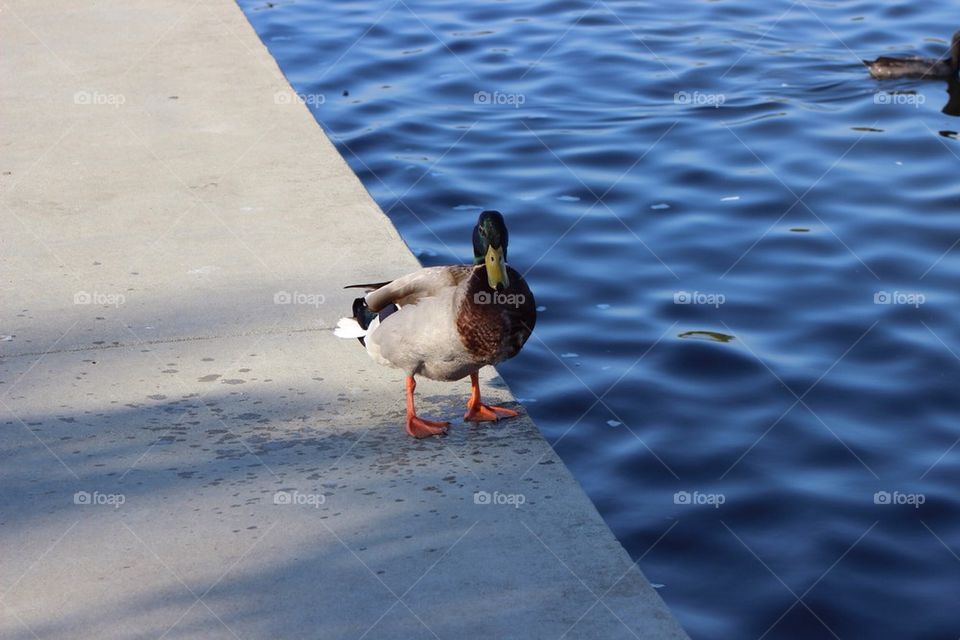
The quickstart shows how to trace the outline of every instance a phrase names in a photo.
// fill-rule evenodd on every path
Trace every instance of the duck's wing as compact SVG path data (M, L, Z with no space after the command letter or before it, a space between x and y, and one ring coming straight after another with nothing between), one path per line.
M374 283L357 284L349 285L345 286L344 289L356 288L360 288L364 289L368 292L378 289L386 285L390 284L391 281L384 281L386 282Z
M377 312L392 303L401 306L414 304L421 298L438 295L445 289L458 287L473 271L474 267L465 265L424 268L389 282L376 285L350 285L354 287L362 287L372 289L365 297L367 307L372 311Z

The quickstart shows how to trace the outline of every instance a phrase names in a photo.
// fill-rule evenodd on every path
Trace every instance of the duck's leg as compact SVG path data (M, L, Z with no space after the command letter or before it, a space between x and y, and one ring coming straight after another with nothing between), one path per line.
M471 373L471 379L472 389L470 398L467 407L467 411L464 416L465 420L477 422L486 421L496 421L502 418L514 417L520 414L517 411L504 407L486 405L481 402L479 380L478 373Z
M409 435L415 438L423 438L434 435L441 435L446 433L449 422L425 420L416 415L414 404L414 392L416 387L416 383L413 376L408 376L406 380L406 430Z

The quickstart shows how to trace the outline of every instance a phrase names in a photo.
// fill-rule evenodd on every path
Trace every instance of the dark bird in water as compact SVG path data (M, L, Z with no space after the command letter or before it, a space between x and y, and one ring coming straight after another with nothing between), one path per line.
M953 35L949 51L943 58L937 59L918 57L880 57L872 61L864 60L864 64L868 67L871 76L877 79L898 79L902 78L925 79L945 79L956 78L960 67L960 30Z
M516 355L530 336L536 321L536 305L533 295L520 273L507 265L508 232L502 215L495 211L483 211L473 231L474 264L424 268L389 282L348 287L365 288L369 293L353 302L353 316L339 320L335 333L340 338L358 338L375 362L402 370L406 375L406 432L416 438L444 434L450 423L423 419L416 415L414 405L415 375L435 380L454 381L470 376L472 389L465 416L468 421L492 421L518 415L514 410L481 403L478 372L483 366L496 364Z

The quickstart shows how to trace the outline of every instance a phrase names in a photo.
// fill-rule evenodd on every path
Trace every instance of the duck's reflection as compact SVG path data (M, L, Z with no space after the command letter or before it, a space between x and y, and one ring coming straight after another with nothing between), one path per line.
M948 100L946 104L942 109L942 113L952 116L960 116L960 81L956 77L948 79L947 85Z

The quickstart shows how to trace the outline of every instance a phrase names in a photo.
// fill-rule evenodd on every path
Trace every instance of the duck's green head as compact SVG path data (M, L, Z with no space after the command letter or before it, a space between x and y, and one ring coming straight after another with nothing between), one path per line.
M491 289L507 289L510 285L507 270L507 256L508 232L502 214L496 211L482 211L473 232L474 264L484 264L486 268L488 283Z

